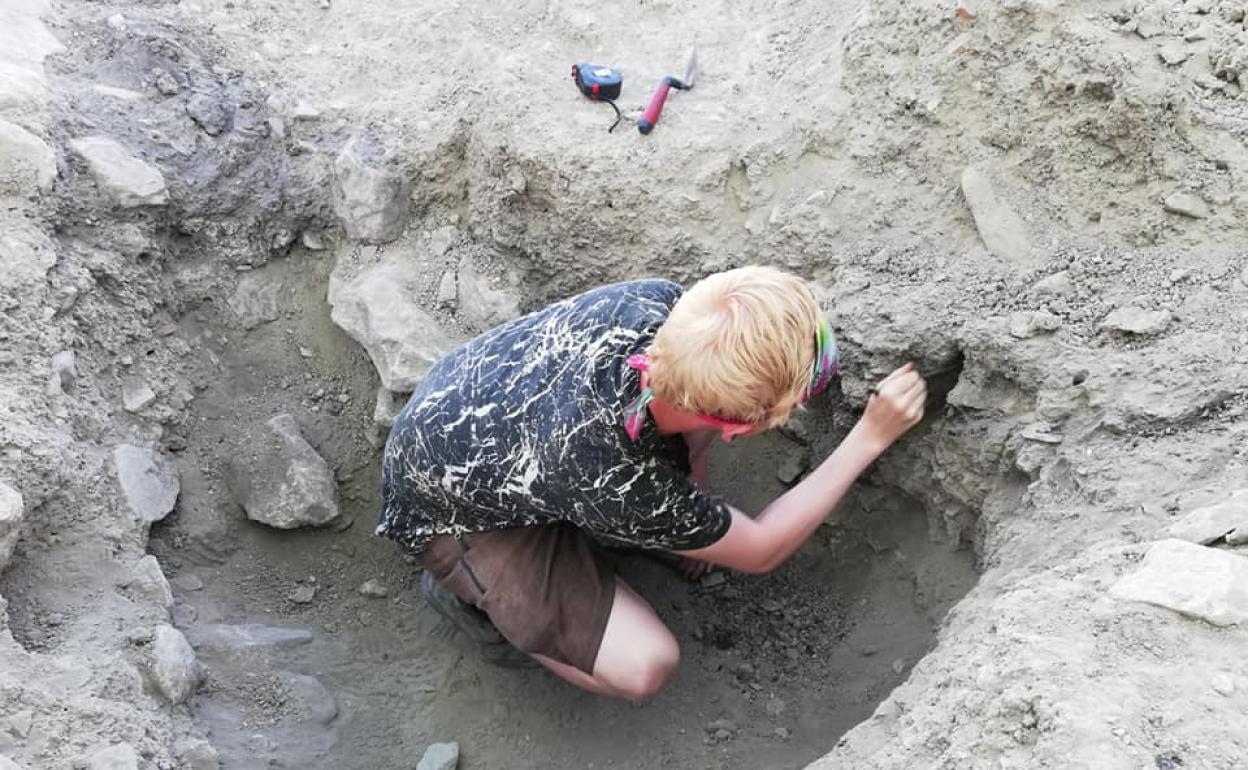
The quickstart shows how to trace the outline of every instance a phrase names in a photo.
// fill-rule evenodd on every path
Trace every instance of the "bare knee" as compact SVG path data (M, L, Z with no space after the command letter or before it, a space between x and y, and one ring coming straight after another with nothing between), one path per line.
M648 648L645 655L638 658L637 662L619 684L622 696L627 700L637 703L645 702L656 696L673 675L679 665L680 651L677 642L670 635L666 635Z

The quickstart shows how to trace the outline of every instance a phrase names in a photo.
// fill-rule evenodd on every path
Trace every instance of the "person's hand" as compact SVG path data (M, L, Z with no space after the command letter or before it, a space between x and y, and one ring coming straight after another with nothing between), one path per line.
M871 392L861 423L868 434L883 449L890 445L923 418L927 394L926 383L911 363L907 363L879 383Z
M714 565L709 562L699 560L686 557L680 557L676 566L681 575L690 581L697 580L711 571Z

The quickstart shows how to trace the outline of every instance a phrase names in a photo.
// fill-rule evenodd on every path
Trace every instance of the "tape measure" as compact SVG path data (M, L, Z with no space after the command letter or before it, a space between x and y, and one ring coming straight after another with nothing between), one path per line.
M571 75L582 94L591 100L606 102L615 110L616 120L607 131L611 133L623 118L619 109L613 101L618 98L622 89L622 75L619 70L607 65L588 63L577 63L572 66Z

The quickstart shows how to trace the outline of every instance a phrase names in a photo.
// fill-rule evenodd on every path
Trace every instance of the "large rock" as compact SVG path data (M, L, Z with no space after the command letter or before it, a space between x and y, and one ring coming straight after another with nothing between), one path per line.
M163 176L159 170L144 161L112 139L104 136L90 136L71 141L70 146L86 163L100 191L116 205L125 208L162 205L168 202L168 194Z
M1008 204L995 186L994 171L987 166L976 165L965 168L961 177L961 187L981 238L988 250L998 257L1014 263L1027 262L1031 255L1032 248L1024 221Z
M135 518L142 522L150 523L162 520L175 506L180 490L180 483L177 470L171 462L151 448L122 444L114 448L114 459L118 480L125 499Z
M31 68L11 63L0 61L0 114L10 114L15 115L39 109L42 105L47 95L46 81L42 73Z
M50 189L56 175L55 153L42 139L23 128L6 120L0 119L0 194L22 195L37 191L42 192Z
M175 752L180 763L180 770L219 770L220 764L217 751L206 740L189 738L181 741L175 746Z
M459 755L459 744L454 742L431 744L426 750L418 764L416 770L453 770L457 767Z
M24 503L22 495L14 488L0 481L0 574L4 571L8 564L19 537L24 514Z
M170 585L159 564L158 560L154 555L148 554L138 560L128 576L119 582L119 586L158 604L166 610L172 608L174 599Z
M65 51L64 47L52 34L38 16L48 12L47 3L41 1L31 2L16 2L12 0L4 0L0 5L0 57L14 63L39 67L46 56Z
M266 423L267 430L256 441L249 443L231 465L230 486L236 500L251 519L281 529L325 525L339 516L334 477L329 465L302 436L294 419L288 414L279 414Z
M515 279L509 274L491 276L479 269L471 259L465 258L460 265L458 275L458 315L478 331L484 332L520 316L520 296L514 289Z
M280 314L280 295L284 290L280 282L265 274L252 272L244 275L227 301L228 305L246 329L252 329L264 323L276 320Z
M200 680L194 651L181 632L169 625L163 624L156 628L153 638L152 647L151 674L154 682L161 692L171 703L178 704L184 702L191 694Z
M120 743L95 752L88 760L86 766L87 770L138 770L138 755L134 748L128 743Z
M395 240L402 234L409 217L409 190L402 176L383 167L384 159L381 149L366 139L357 137L346 144L336 160L334 167L333 199L334 211L342 223L348 237L373 243L383 243Z
M1114 310L1104 318L1101 324L1102 328L1123 333L1138 335L1152 335L1160 333L1168 327L1172 318L1171 314L1165 310L1150 311L1134 306L1126 306Z
M199 649L234 652L255 648L285 648L310 643L313 639L311 632L304 629L295 629L275 627L258 624L200 624L190 630L192 645Z
M364 269L351 280L332 275L329 283L328 300L332 306L331 319L365 348L377 369L384 387L393 392L411 392L437 360L454 347L455 342L439 328L437 321L418 305L421 278L414 264L397 255Z
M1248 543L1248 489L1235 491L1231 496L1217 504L1195 509L1171 526L1169 533L1173 537L1201 544L1208 544L1224 538L1229 544L1236 545Z
M1117 581L1110 589L1111 595L1118 599L1150 603L1220 626L1248 623L1248 558L1226 551L1211 548L1176 539L1167 539L1155 543L1150 547L1138 569Z

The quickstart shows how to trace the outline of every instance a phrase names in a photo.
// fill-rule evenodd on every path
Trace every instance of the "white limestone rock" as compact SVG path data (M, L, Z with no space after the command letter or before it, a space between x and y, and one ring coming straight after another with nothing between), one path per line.
M406 226L409 215L408 187L401 176L383 167L382 151L365 139L357 137L346 144L335 161L332 195L334 209L349 238L372 243L386 243L399 237Z
M435 362L456 345L455 341L439 328L437 321L419 306L421 278L412 262L396 255L365 269L350 279L331 275L328 293L332 321L363 346L370 356L386 389L395 392L412 392Z
M1226 542L1232 545L1248 543L1248 488L1237 491L1221 502L1193 510L1169 528L1169 534L1173 537L1204 545L1225 538Z
M1211 548L1176 539L1166 539L1155 543L1150 547L1138 569L1118 580L1110 589L1110 595L1121 600L1146 602L1219 626L1228 626L1248 623L1248 559L1231 552Z
M249 518L279 529L325 525L339 516L335 482L332 471L325 461L303 437L294 418L284 412L267 421L266 430L256 441L249 443L230 467L229 482L232 493Z
M964 197L975 221L976 227L987 249L996 256L1013 263L1027 262L1031 255L1032 247L1025 223L1003 198L1001 191L995 188L994 171L984 164L966 167L961 176L961 185Z
M417 765L416 770L455 770L458 764L459 752L459 744L454 742L432 744L428 747Z
M520 296L514 289L515 279L509 275L489 276L479 269L471 259L465 258L460 264L458 274L458 315L477 331L484 332L520 316Z
M199 681L199 674L194 651L181 632L169 625L163 624L157 627L153 637L152 648L151 673L153 680L163 695L173 704L183 703L191 694Z
M102 136L90 136L71 141L70 146L85 162L101 193L119 207L128 208L165 205L169 200L164 177L158 169L139 158L113 139Z
M165 610L172 608L174 599L170 585L160 566L158 561L154 555L148 554L138 560L128 576L120 582L119 586L149 600L157 602Z
M1143 336L1155 335L1164 331L1169 325L1172 319L1171 313L1163 310L1148 311L1136 306L1124 306L1111 312L1101 323L1102 328L1113 331Z
M0 118L0 194L23 195L50 190L56 175L55 154L51 147L39 137L14 123Z
M113 455L118 480L125 499L135 518L141 522L151 523L162 520L175 506L180 490L180 480L176 467L162 455L151 448L125 444L115 447Z
M14 487L0 481L0 574L2 574L8 565L20 535L21 528L24 517L24 501L22 495Z

